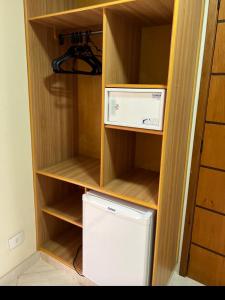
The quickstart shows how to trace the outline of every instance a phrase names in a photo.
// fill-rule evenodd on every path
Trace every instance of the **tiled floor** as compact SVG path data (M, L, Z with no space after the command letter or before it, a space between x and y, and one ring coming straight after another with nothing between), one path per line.
M40 258L33 266L28 269L21 275L10 283L7 285L14 286L88 286L94 284L74 272L64 270L56 267L54 265L47 262L40 257Z
M180 276L176 273L175 273L169 285L172 286L205 286L201 284L200 283L195 281L191 279L186 277L186 278Z
M19 276L7 285L16 286L93 286L94 284L88 280L80 276L71 270L61 266L57 263L52 261L51 259L40 257L37 262L36 262L29 268ZM188 278L183 278L176 274L175 273L171 281L170 286L200 286L200 284Z

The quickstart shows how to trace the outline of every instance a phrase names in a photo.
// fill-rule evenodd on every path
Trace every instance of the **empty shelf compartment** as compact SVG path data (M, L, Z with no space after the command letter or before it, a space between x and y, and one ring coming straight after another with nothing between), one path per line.
M42 176L38 176L37 180L38 184L38 190L40 191L41 203L41 208L44 213L55 217L62 220L82 228L82 197L85 192L85 189L69 183L53 179L48 177Z

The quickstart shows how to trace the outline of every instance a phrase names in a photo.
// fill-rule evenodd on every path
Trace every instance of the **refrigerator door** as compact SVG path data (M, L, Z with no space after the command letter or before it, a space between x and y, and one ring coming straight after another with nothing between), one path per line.
M126 205L121 205L122 202L112 201L112 198L105 199L97 194L87 194L83 196L83 221L84 225L83 242L83 270L84 276L88 278L97 284L103 286L138 286L149 285L150 281L151 259L152 250L154 213L152 211L143 209L143 211L135 210L133 205L131 209Z

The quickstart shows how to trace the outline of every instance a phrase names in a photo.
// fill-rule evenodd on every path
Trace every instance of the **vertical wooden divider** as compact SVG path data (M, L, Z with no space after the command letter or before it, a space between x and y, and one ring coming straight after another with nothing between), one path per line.
M102 103L101 110L102 108L101 121L101 151L100 170L100 187L103 187L104 185L104 159L105 155L104 150L105 150L104 143L105 130L104 125L104 120L105 100L105 96L106 76L106 57L107 37L107 24L106 15L106 11L104 8L103 13L103 47L102 54L103 52L102 63L102 67L103 65L102 72Z
M159 197L155 249L153 276L153 285L164 285L168 283L176 267L178 260L178 250L180 239L180 232L184 194L186 184L187 164L188 160L193 110L196 93L196 87L199 63L199 56L200 52L203 20L205 5L205 0L176 0L175 2L171 49L167 99L162 152L161 174L159 190Z
M102 95L102 134L101 149L102 153L101 158L101 185L102 187L106 185L111 181L134 167L135 155L135 149L136 137L135 133L120 131L115 131L111 129L105 129L104 124L104 113L105 107L104 102L106 85L111 84L125 84L138 83L139 79L139 63L141 36L141 27L131 19L127 18L121 18L121 16L110 10L104 9L103 20L103 75L102 82L103 86ZM137 57L138 58L134 61L133 57ZM127 43L130 47L125 47Z

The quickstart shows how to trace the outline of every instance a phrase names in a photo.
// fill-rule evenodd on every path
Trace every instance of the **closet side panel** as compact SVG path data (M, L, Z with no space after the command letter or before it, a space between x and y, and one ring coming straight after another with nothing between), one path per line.
M185 186L189 145L196 85L199 57L201 42L202 27L205 4L205 0L176 0L175 5L174 22L173 27L169 76L167 102L162 153L161 177L159 191L159 202L155 249L155 254L153 276L153 285L167 285L175 269L177 263L181 221Z
M36 173L36 170L52 165L74 156L78 149L77 144L77 136L76 111L77 107L76 100L74 96L74 79L68 77L53 74L51 66L52 59L59 56L61 53L58 46L58 42L54 40L53 30L37 25L31 26L27 20L27 10L25 5L25 14L28 70L29 88L30 118L31 122L32 144L33 167L36 222L37 242L37 250L41 247L48 237L50 231L54 231L57 225L52 222L49 230L43 220L43 214L41 210L41 190Z
M30 102L31 117L33 136L34 166L34 170L45 168L73 157L77 150L76 140L77 140L77 122L76 113L77 105L75 97L75 81L73 77L59 74L54 74L51 65L53 59L62 55L65 49L59 49L58 41L54 39L54 35L52 30L38 25L32 25L28 24L27 29L28 42L27 45L28 52L29 78Z

